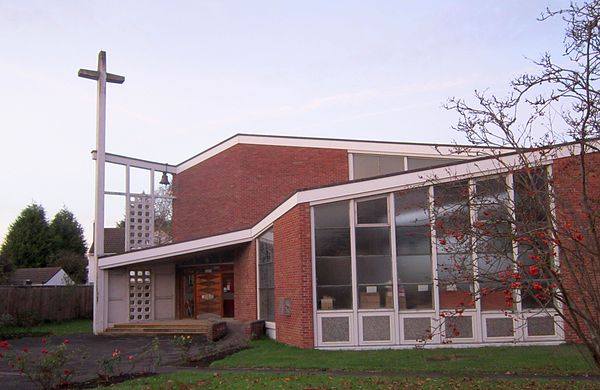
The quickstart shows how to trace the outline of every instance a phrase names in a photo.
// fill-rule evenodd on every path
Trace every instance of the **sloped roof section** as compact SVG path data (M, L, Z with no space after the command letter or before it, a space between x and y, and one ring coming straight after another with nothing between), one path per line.
M24 285L29 283L34 284L44 284L47 282L60 271L61 271L61 267L47 267L43 268L16 268L9 279L9 284L14 285Z
M312 148L341 149L356 153L380 153L403 154L414 156L456 158L477 157L489 154L490 148L467 145L397 142L389 141L342 139L307 137L284 136L249 134L237 134L204 151L184 161L176 166L176 173L180 173L193 166L218 154L238 144L247 144ZM457 148L461 150L461 156L456 156L454 153Z
M104 250L105 254L120 254L125 253L125 228L104 228ZM94 245L93 242L89 251L90 255L94 253Z

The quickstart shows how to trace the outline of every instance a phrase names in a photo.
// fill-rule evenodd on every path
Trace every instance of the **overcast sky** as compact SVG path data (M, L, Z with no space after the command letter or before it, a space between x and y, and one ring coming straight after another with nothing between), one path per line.
M95 148L95 82L77 77L78 68L96 69L98 50L107 50L108 72L126 76L124 85L108 85L107 151L160 162L178 163L236 133L247 133L445 143L463 139L450 128L458 118L441 107L450 96L470 97L475 88L504 92L511 77L535 69L527 58L538 58L545 50L560 56L564 26L558 20L544 23L535 20L546 7L566 7L567 1L516 0L492 1L165 1L60 1L0 0L0 173L0 242L21 210L33 201L45 207L49 218L64 205L74 212L90 239L93 216L93 164L89 152ZM107 227L115 222L108 217Z

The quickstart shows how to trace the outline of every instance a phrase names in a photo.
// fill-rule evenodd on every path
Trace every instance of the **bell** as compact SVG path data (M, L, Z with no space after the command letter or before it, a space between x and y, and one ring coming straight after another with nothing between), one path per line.
M168 185L170 184L168 176L166 172L163 172L161 179L159 183L162 185Z

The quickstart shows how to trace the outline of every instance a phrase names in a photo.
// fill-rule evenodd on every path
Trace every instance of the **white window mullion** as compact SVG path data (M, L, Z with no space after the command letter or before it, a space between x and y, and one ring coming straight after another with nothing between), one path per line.
M358 287L356 266L355 227L355 200L351 200L347 203L349 207L350 239L351 267L352 279L352 300L353 304L352 306L354 323L352 327L353 333L351 336L355 343L358 343L359 337L358 331L359 327L358 304Z
M473 333L477 342L482 340L481 330L483 326L483 322L481 306L481 301L482 297L478 280L478 260L475 245L475 239L472 234L469 234L469 245L471 254L473 283L472 286L473 290L473 297L475 301L475 305L476 315L474 316L473 329ZM476 195L476 180L470 179L468 183L468 188L469 190L467 202L468 202L467 206L469 211L469 220L470 226L466 227L473 232L473 231L477 217L474 202L473 202Z
M515 331L515 340L523 340L524 338L523 328L525 325L524 317L522 313L521 288L512 290L513 297L516 303L517 304L512 306L515 311L514 315ZM511 229L515 234L517 233L516 218L515 188L514 175L509 173L506 177L506 184L508 189L507 193L508 199L509 209L511 224ZM519 272L517 262L519 253L518 242L514 240L512 241L513 259L513 264L512 268L514 273Z
M439 330L432 340L441 340L441 328L439 294L439 284L437 262L437 242L435 224L435 219L434 186L429 186L428 191L428 201L429 209L431 245L431 259L432 275L433 279L432 288L433 301L435 314L434 324L432 324L432 331L437 328Z
M401 340L400 335L400 330L398 294L397 256L395 220L395 206L394 195L392 192L388 198L388 209L390 225L390 236L392 273L393 297L393 304L394 308L393 323L394 329L391 330L395 336L396 344Z

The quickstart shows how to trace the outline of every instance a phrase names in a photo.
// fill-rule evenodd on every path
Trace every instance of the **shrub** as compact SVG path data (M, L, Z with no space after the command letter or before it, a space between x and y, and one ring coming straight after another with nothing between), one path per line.
M14 369L26 377L36 386L43 389L51 389L63 384L67 383L74 373L72 367L68 367L68 361L77 354L68 347L69 341L65 340L57 346L46 343L46 339L41 339L43 347L39 352L35 353L31 352L27 346L20 351L12 351L7 341L0 343L0 348L7 352L5 357L0 352L0 359L6 358L10 368Z
M0 316L0 328L7 327L11 327L16 325L17 323L16 319L10 314L6 313Z

